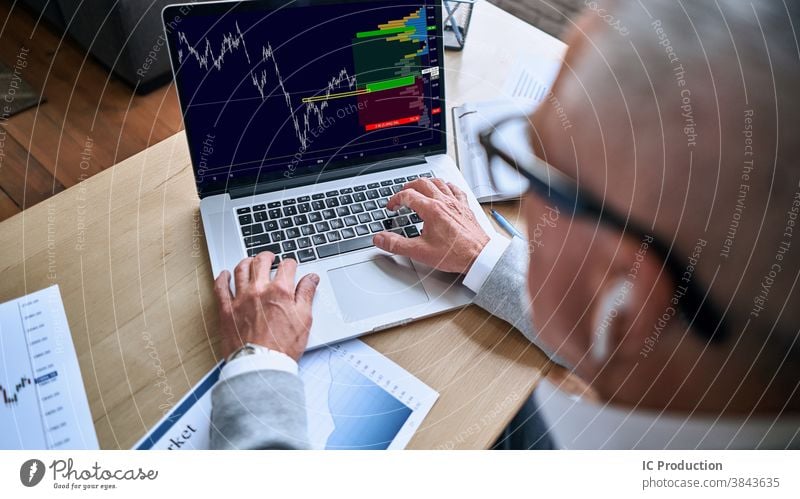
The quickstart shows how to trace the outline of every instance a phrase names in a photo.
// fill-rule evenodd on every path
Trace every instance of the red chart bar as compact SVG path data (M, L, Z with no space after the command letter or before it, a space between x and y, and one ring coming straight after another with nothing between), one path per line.
M409 124L419 122L421 117L418 115L416 116L407 117L405 118L401 118L365 125L365 130L370 131L396 126Z

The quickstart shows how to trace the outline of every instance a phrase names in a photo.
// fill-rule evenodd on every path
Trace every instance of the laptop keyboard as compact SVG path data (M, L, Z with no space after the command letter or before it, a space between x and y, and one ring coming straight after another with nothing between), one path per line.
M283 259L292 258L300 264L374 246L372 240L374 234L386 230L410 238L419 236L422 222L419 216L407 207L401 207L397 212L386 209L390 197L401 190L405 183L421 177L432 178L432 173L402 177L267 203L237 208L236 214L248 256L254 256L263 251L271 251L276 255L273 268Z

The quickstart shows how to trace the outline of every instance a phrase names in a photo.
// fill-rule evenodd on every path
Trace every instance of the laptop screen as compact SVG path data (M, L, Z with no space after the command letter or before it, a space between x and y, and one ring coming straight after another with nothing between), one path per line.
M445 151L443 59L441 43L441 8L438 0L316 1L311 3L263 1L182 5L164 9L164 22L198 188L201 197L241 187L299 177L383 159Z

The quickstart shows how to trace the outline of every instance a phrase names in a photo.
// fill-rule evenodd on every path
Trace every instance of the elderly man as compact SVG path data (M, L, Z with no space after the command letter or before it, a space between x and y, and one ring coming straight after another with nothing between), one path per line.
M586 383L577 395L566 396L554 382L544 383L507 433L516 446L536 447L551 436L556 446L586 448L779 448L799 446L800 374L798 290L800 259L794 238L800 205L800 172L797 168L800 100L794 95L800 74L793 24L797 9L766 1L677 2L660 1L608 4L605 16L587 10L571 33L567 55L551 96L530 119L502 122L481 137L494 169L515 168L531 183L522 208L528 227L529 241L487 236L476 223L459 189L434 179L413 181L391 199L389 209L404 205L416 210L426 223L422 237L410 240L387 232L374 236L376 246L447 271L467 274L465 281L477 291L475 303L510 323ZM293 372L306 340L316 276L305 276L294 289L295 262L284 261L270 281L270 254L243 261L236 270L236 296L231 296L225 272L218 280L226 353L248 342L269 347L268 355L250 355L231 361L213 395L213 443L219 447L302 447L304 443L302 386ZM522 126L529 126L529 143L505 139ZM565 113L572 127L562 126Z

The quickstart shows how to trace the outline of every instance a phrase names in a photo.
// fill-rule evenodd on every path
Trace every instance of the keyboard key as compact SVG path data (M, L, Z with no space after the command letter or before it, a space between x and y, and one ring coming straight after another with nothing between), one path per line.
M322 211L322 216L325 220L329 220L336 217L336 214L334 210L330 209L326 209Z
M326 236L328 240L328 242L334 242L340 240L341 238L338 231L327 232Z
M390 230L390 232L397 234L401 236L405 236L403 229L399 228L395 228L395 229Z
M344 225L343 221L340 219L334 219L330 221L330 225L332 229L339 229L343 227Z
M252 215L248 214L243 214L245 215L240 215L238 218L241 225L249 225L253 223L253 220Z
M242 236L249 236L263 233L264 231L263 225L261 223L246 226L242 226Z
M312 237L313 244L318 245L325 244L327 241L324 235L320 234L317 234Z
M355 233L354 229L350 228L346 228L341 230L341 234L344 239L347 239L355 237Z
M403 186L401 185L394 185L393 187L392 185L392 190L395 194L399 192L403 189Z
M344 240L336 244L331 244L317 247L317 253L320 258L323 258L335 255L366 248L373 246L372 240L374 236L367 236L349 239Z
M307 213L311 211L311 207L309 203L303 203L298 205L298 212L301 213Z
M417 213L413 213L410 215L410 219L412 223L421 223L422 221L422 220Z
M432 178L433 176L430 172L420 173L420 177L428 178Z
M314 223L319 221L322 220L322 216L320 213L316 212L312 212L308 214L308 220L310 223Z
M386 198L382 198L377 201L377 205L381 208L385 208L388 204L388 199Z
M401 177L393 180L394 184L403 184L407 181L405 177Z
M296 228L290 228L285 231L287 239L292 239L296 238L300 236L300 229Z
M282 213L280 209L278 208L274 208L276 209L270 209L268 212L270 218L273 219L277 219L282 217Z
M289 216L293 216L297 214L297 208L294 206L288 206L283 209L283 211L284 215L288 217Z
M287 200L283 200L282 203L285 206L292 205L296 203L296 200L294 199L285 199Z
M310 201L310 196L302 196L297 198L297 202L300 203L305 203L309 201Z
M283 231L278 231L271 233L271 238L272 242L279 242L285 240L285 235Z
M393 195L393 192L391 188L385 187L379 188L379 192L381 196L388 197Z
M243 208L238 208L236 211L236 213L240 215L243 214L249 213L251 211L250 207L241 207Z
M361 186L356 186L354 189L354 191L359 192L365 191L367 188L367 186L363 185L359 185Z
M335 209L338 217L343 217L349 215L350 215L350 211L348 207L344 206L341 206Z
M253 207L253 211L262 211L266 210L266 205L264 204L259 204L254 206Z
M377 190L369 190L371 191L367 191L367 198L370 199L370 200L379 198L380 196Z
M306 237L302 237L304 238L297 239L297 247L301 249L310 247L311 246L311 242L310 238Z
M392 217L397 216L398 213L396 211L392 211L392 210L387 209L385 210L387 217Z
M370 233L370 232L369 228L365 225L360 225L356 227L356 233L360 236L366 235Z
M282 243L282 247L283 251L287 252L289 251L293 251L297 249L297 244L293 241L286 241Z
M304 249L297 252L299 258L299 262L302 263L317 259L313 249Z
M270 232L278 229L278 222L274 220L271 220L264 223L265 229Z
M344 217L344 222L346 226L350 227L358 224L356 217L352 216L346 216L348 217Z
M362 202L366 200L366 195L362 192L358 192L353 195L353 197L354 201L358 202Z
M311 196L312 200L317 200L324 199L325 195L322 193L316 193Z
M287 253L281 256L283 260L289 259L292 259L296 261L297 261L297 259L294 253Z
M298 226L307 224L308 222L308 217L305 215L298 215L293 218L294 224Z
M398 217L395 221L395 225L398 226L405 226L410 224L411 223L408 216L403 215L403 216Z
M375 201L368 201L363 204L365 211L372 211L378 208L378 207Z
M324 206L324 201L313 201L311 204L312 208L317 211L320 210L324 209L325 205Z
M339 198L339 202L343 205L345 205L353 203L353 197L350 195L344 195Z
M329 198L327 199L326 199L325 203L328 208L331 208L339 206L339 204L338 199L334 198Z
M294 225L291 219L289 218L284 218L279 221L280 228L286 228L291 227Z
M412 238L420 236L420 234L416 226L412 225L409 225L404 228L405 235L410 238Z
M257 222L263 222L269 219L266 211L259 211L254 213L254 220Z
M407 177L407 181L410 182L419 178L417 175L411 175Z
M279 208L281 205L281 203L277 201L273 202L271 202L267 203L267 208L271 208L269 209L275 208Z
M412 210L409 208L405 206L401 206L398 211L399 214L404 215L408 215L412 213Z
M369 226L370 230L374 233L383 231L383 224L379 222L373 222L369 224Z
M315 234L316 231L312 225L306 225L301 228L301 231L302 235L306 236Z
M374 183L369 183L367 186L368 189L375 189L379 187L380 185L380 184L376 182Z
M338 196L339 192L337 190L333 190L325 193L326 197L329 197L327 198Z
M353 192L353 188L349 187L348 188L344 188L340 189L340 194L350 194Z
M371 216L367 213L360 213L358 216L358 221L361 223L368 223L372 221Z
M315 224L315 229L316 227L317 232L326 232L330 230L330 226L328 222L322 221L324 222L319 222Z
M372 219L376 221L385 219L387 217L386 216L382 210L376 210L378 211L374 211L370 214L372 215Z
M380 181L381 186L391 186L393 183L393 181L391 180Z
M361 213L364 211L363 205L359 204L361 203L358 203L354 204L349 207L352 214L356 214Z
M269 251L273 253L280 253L280 249L279 245L275 244L267 245L248 249L247 252L248 256L252 257L262 252Z
M273 262L271 266L271 269L276 269L278 266L281 260L281 258L279 255L275 255Z
M244 238L245 246L249 248L252 247L264 245L269 243L271 238L266 234L261 234L257 235L251 236Z

